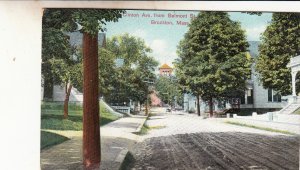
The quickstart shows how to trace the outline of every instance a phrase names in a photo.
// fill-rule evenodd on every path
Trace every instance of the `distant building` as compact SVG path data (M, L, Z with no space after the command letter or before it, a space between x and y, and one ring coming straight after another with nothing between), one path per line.
M159 75L164 76L171 76L172 74L173 68L172 68L168 65L167 64L163 64L159 69Z

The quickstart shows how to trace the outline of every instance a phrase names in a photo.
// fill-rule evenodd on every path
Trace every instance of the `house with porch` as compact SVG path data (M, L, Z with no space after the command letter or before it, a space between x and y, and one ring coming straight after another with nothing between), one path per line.
M291 102L291 96L282 96L278 93L272 89L265 89L260 83L258 78L258 74L255 70L255 63L252 64L251 71L251 78L247 82L246 89L243 97L234 101L220 101L214 100L214 111L220 111L226 108L231 108L233 103L238 103L240 108L243 109L261 110L265 112L275 110L279 110L288 106ZM187 112L196 112L196 97L190 94L184 94L184 110ZM293 84L293 96L296 96L295 89L295 78L296 74L300 68L300 56L291 59L291 63L288 66L292 68ZM249 55L253 58L256 58L258 55L258 49L259 41L249 41L249 51L247 55ZM208 104L203 101L200 101L200 113L208 112L209 108Z

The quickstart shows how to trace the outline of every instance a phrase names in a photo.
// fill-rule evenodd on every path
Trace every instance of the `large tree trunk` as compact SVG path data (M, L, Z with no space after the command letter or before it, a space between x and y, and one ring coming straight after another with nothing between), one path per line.
M99 168L100 164L101 155L100 142L100 135L99 116L98 83L98 34L93 36L87 33L83 33L83 75L84 79L83 84L83 162L86 169L94 169Z
M68 117L68 106L70 94L71 93L72 85L67 83L66 82L65 89L65 93L64 108L64 119L67 119Z
M213 117L213 100L211 96L209 100L209 105L210 117Z
M196 96L197 100L197 113L199 117L200 115L200 99L199 95Z
M145 110L145 115L147 116L149 111L148 108L149 110L148 99L148 94L147 96L146 103L145 107L146 105Z
M142 109L142 105L140 101L139 102L139 110L141 113Z

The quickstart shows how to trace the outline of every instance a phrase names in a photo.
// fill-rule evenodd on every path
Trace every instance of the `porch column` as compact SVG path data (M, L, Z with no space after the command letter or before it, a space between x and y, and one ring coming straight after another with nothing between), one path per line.
M293 91L292 95L294 96L298 96L296 94L296 76L297 72L292 72L292 93Z

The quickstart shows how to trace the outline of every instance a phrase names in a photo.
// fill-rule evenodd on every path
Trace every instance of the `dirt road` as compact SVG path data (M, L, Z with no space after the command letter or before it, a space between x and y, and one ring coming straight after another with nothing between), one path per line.
M138 144L132 152L134 158L127 169L160 169L164 170L169 169L182 169L186 170L201 169L266 169L271 169L278 170L282 169L299 170L299 137L278 134L247 128L218 123L210 120L202 120L186 115L168 115L163 118L157 119L150 119L149 125L163 125L167 128L153 130L146 136L144 141ZM194 131L190 132L189 128L178 130L181 123L187 123L192 127L197 128L196 132Z

